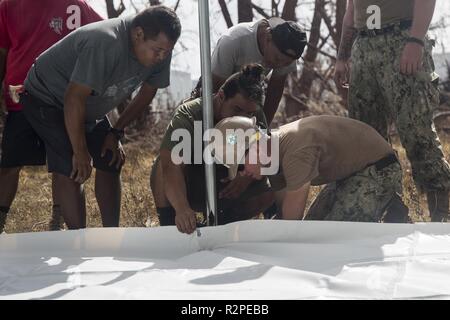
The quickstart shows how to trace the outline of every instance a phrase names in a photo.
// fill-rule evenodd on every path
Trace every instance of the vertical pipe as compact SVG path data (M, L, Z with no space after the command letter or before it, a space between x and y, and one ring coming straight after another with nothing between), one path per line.
M214 123L212 97L212 85L211 62L209 14L209 7L208 0L198 0L199 20L200 42L201 62L203 113L203 128L204 132L209 129L214 127ZM217 225L216 180L214 164L209 164L205 163L206 190L207 192L206 200L207 206L207 224L210 225L209 215L212 213L214 217L214 225ZM204 142L205 146L208 142L208 141Z

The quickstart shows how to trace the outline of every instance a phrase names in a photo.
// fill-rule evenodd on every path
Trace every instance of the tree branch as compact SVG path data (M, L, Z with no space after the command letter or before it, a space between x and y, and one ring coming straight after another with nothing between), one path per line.
M249 22L253 20L253 16L252 5L251 0L239 0L238 3L238 21L239 23L244 22Z
M252 8L256 10L255 11L264 17L264 18L269 19L270 17L270 15L266 13L264 9L258 6L253 3L252 4Z
M295 8L296 10L298 0L286 0L286 1L283 8L281 17L285 20L288 21L294 21L298 20L296 18Z
M233 25L233 21L232 23L231 17L226 4L225 1L226 0L219 0L219 4L221 8L222 13L225 20L228 28L232 27Z
M114 1L112 0L105 0L107 9L107 12L108 18L115 18L119 16L125 11L125 6L122 0L121 1L118 9L117 10L114 6Z
M177 10L180 3L180 0L177 0L177 2L174 8L174 12L175 11Z
M329 16L326 14L324 6L320 8L320 13L330 33L334 43L337 44L341 43L340 42L340 40L338 36L338 32L336 30L335 26L333 26L332 22Z

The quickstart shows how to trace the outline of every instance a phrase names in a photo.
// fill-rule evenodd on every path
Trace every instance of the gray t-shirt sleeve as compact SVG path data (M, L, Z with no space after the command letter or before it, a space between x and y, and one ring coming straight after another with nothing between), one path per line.
M166 59L159 64L160 65L155 66L154 72L151 73L145 80L145 82L152 86L156 88L165 88L169 86L170 84L170 68L172 56L172 54L170 54Z
M297 70L296 61L294 61L289 65L287 66L282 68L278 68L273 70L273 75L277 76L281 76L286 75L292 72L296 72Z
M101 94L106 84L112 73L114 66L114 58L102 47L85 47L80 52L76 61L70 80L72 82L84 85L90 87L97 94Z
M211 66L212 74L223 78L227 78L233 74L236 63L236 58L238 54L239 48L235 46L240 44L235 40L228 36L222 36L219 40L214 50L212 55Z

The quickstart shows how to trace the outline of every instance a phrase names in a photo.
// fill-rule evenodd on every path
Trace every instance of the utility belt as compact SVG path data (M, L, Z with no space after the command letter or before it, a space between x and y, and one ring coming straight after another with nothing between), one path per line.
M412 20L403 20L398 23L395 23L387 26L380 29L364 29L358 30L358 35L361 37L375 37L381 35L383 35L395 32L397 30L405 30L411 28L412 24Z
M396 155L397 154L389 154L388 156L384 157L377 161L373 163L368 164L365 168L337 181L338 185L348 179L356 175L360 172L372 166L375 166L376 170L380 171L389 166L395 163L399 163L399 161Z
M367 165L366 168L370 167L371 166L375 166L377 171L379 171L387 167L392 164L397 163L399 163L399 161L396 155L395 154L391 154L373 163Z

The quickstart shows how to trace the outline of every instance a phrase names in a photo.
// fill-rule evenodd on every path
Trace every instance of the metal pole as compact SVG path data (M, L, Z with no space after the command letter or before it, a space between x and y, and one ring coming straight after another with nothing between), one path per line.
M203 117L203 128L204 132L209 129L214 127L213 107L212 98L212 86L211 63L209 13L209 7L208 0L198 0L199 18L200 43L201 61L202 87ZM205 164L206 189L207 193L206 201L207 207L207 224L210 225L209 216L211 212L214 217L214 225L217 225L216 181L215 169L214 164ZM204 142L205 146L209 141Z

